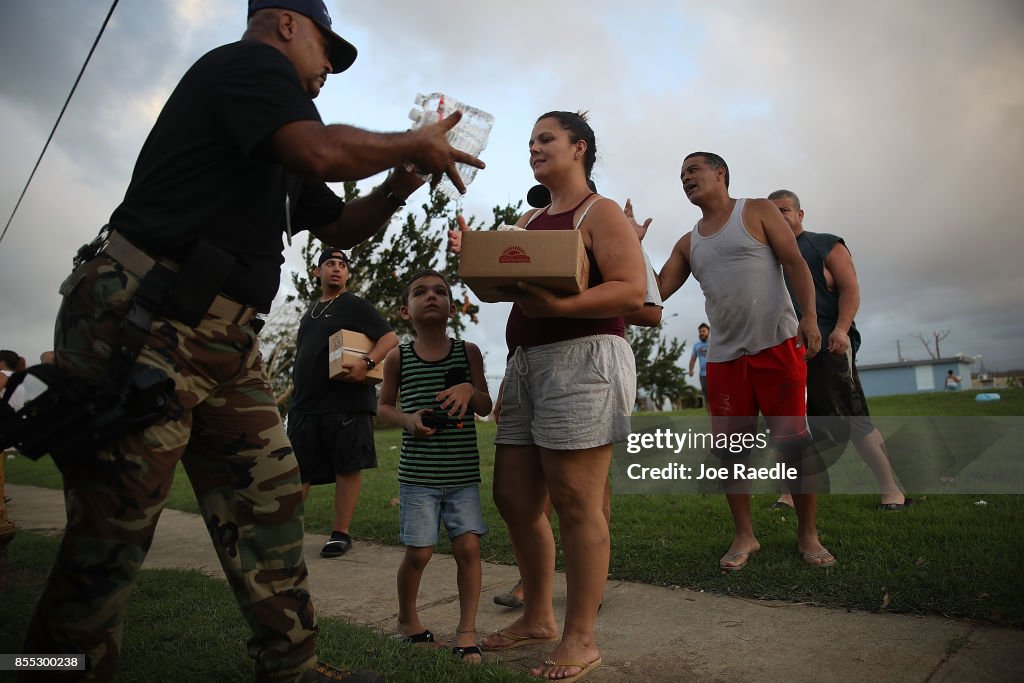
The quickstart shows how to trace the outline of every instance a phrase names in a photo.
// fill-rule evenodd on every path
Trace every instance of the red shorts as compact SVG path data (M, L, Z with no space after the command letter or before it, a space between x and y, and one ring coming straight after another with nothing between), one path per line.
M806 384L807 372L802 347L797 347L795 337L752 355L745 355L731 361L707 363L707 391L713 431L716 435L723 433L752 432L756 427L758 413L765 417L772 439L776 443L806 439L809 435L806 413Z

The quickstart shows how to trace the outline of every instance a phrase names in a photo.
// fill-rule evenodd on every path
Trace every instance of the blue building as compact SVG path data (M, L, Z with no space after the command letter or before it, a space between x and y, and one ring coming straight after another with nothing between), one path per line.
M946 378L949 370L961 377L960 388L967 389L971 387L971 367L975 359L958 353L955 357L868 365L858 365L858 371L866 397L936 391L944 391Z

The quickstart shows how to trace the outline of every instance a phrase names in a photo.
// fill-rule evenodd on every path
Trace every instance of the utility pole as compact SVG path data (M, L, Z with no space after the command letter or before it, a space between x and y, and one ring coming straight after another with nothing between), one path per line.
M902 363L904 359L902 355L900 343L900 340L896 340L897 351L898 361Z

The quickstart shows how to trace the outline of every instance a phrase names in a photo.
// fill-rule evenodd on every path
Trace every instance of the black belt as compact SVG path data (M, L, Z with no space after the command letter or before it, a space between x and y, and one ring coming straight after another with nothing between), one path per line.
M102 252L122 265L124 269L141 280L157 264L156 260L132 244L117 231L112 230ZM240 325L246 324L259 314L259 309L244 305L223 295L217 295L207 311L208 315ZM161 265L176 272L180 269L178 265L170 261L160 260Z

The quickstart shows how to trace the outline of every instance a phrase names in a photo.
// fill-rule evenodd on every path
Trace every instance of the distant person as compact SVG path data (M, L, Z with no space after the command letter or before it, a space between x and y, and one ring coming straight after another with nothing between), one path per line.
M826 349L807 361L807 415L813 417L842 418L838 420L812 421L812 436L815 426L836 432L829 435L837 442L844 443L851 438L857 451L876 477L881 494L880 509L885 510L901 510L913 503L913 499L906 498L895 481L883 437L869 418L868 406L856 367L856 354L862 340L854 321L860 302L859 285L851 254L842 238L831 234L805 231L803 225L804 212L797 195L787 190L778 190L768 195L791 228L801 254L808 266L814 284L818 328ZM784 494L772 505L773 509L793 509L792 496ZM800 313L799 305L787 279L796 312Z
M55 363L55 356L53 351L48 350L41 353L39 358L41 364L49 364L51 365Z
M25 362L16 352L9 350L0 350L0 397L6 390L8 378L18 371L25 369ZM24 384L17 386L13 391L8 403L14 411L21 410L25 399Z
M708 339L710 332L710 328L707 323L701 323L698 328L698 333L699 339L692 347L688 371L691 378L694 374L695 366L695 362L699 362L699 380L701 391L704 401L705 409L708 410L707 399L707 383L706 364L709 345Z
M403 427L398 477L400 486L400 541L406 548L397 579L399 610L397 627L401 638L410 643L434 643L434 635L421 621L416 607L421 578L437 543L439 524L445 524L456 560L460 611L453 654L470 663L480 663L482 653L476 642L476 619L482 584L480 539L488 530L483 518L479 492L480 472L474 415L487 416L492 410L481 353L477 345L448 337L447 324L455 312L450 286L442 274L428 269L412 275L401 297L400 316L413 324L415 339L394 349L388 354L378 408L381 420Z
M677 242L659 274L660 292L665 299L679 289L692 272L705 294L708 319L717 337L707 356L708 397L714 435L752 434L759 411L769 424L772 445L787 465L797 468L799 493L795 493L798 550L804 563L817 567L831 567L837 560L819 541L816 524L817 496L810 484L817 463L806 421L806 360L818 352L821 342L814 306L814 287L806 264L801 257L791 230L772 203L765 199L733 199L729 194L730 173L726 162L717 154L697 151L684 158L680 177L684 193L702 212L702 219ZM753 527L749 481L729 479L725 490L735 529L733 542L718 564L725 571L741 570L760 548ZM724 448L711 451L730 465L748 462L749 448L737 453ZM782 273L790 278L803 314L798 321ZM634 221L634 227L642 237L646 230Z
M0 350L0 398L6 393L8 378L16 372L25 369L24 359L15 352L10 350ZM15 412L23 407L25 399L24 385L18 385L13 391L7 403ZM5 503L10 502L11 497L7 496L2 485L4 478L0 476L0 497ZM13 449L10 454L0 453L0 458L15 458ZM4 463L0 460L0 475L3 474Z
M304 500L308 497L310 486L334 484L334 515L331 536L321 550L321 557L331 558L343 556L352 546L350 527L360 495L363 470L377 467L373 420L378 405L374 386L361 382L399 341L390 325L371 303L347 290L352 265L343 250L325 246L312 273L320 282L321 296L301 318L296 341L293 380L294 391L288 415L288 435L298 460ZM329 338L342 329L365 334L375 344L363 357L345 365L350 381L329 378Z
M956 391L960 389L961 377L954 372L954 370L948 370L945 382L945 387L947 391Z

